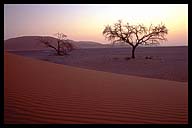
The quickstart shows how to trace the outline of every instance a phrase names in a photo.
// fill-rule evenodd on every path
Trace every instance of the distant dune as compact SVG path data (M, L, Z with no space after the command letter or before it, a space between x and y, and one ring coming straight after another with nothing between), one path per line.
M102 48L106 47L106 46L100 43L91 41L77 41L73 43L75 44L75 45L80 48Z
M4 49L7 50L31 50L38 49L36 50L43 49L47 49L42 45L40 43L37 39L40 37L36 36L25 36L23 37L12 38L4 41Z
M36 123L52 124L63 123L61 124L70 123L93 123L108 124L106 123L120 124L124 123L131 124L139 123L166 124L170 123L177 124L188 124L188 82L179 82L138 77L90 70L46 62L16 55L5 52L4 57L4 124L14 124L23 123L27 124Z
M39 36L21 36L23 37L12 38L4 41L4 49L7 50L36 50L49 49L51 48L47 48L42 44L41 43L38 39L41 37ZM86 41L76 41L70 40L72 43L73 44L78 48L100 48L109 47L108 45L104 45L96 42ZM50 38L48 39L53 41L53 44L56 43L56 38L52 37L47 37Z

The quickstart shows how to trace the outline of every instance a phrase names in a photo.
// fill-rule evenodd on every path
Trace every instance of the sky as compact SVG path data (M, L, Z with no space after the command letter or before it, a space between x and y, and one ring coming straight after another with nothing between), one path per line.
M22 36L54 36L54 33L61 32L67 35L69 40L70 39L77 41L93 41L105 44L110 42L106 40L102 33L106 25L112 25L119 20L122 20L124 24L128 22L132 25L143 24L149 28L150 24L157 25L163 23L168 29L167 42L162 42L161 46L162 45L167 46L173 46L188 45L188 4L4 4L4 40L11 38Z

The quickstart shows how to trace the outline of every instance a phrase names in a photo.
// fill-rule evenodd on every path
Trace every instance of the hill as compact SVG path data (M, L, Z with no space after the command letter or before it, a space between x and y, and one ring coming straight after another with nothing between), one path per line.
M39 40L39 38L42 36L21 36L23 37L18 37L9 39L4 41L4 49L7 50L44 50L51 49L46 47L45 48L44 44L42 44ZM97 42L87 41L77 41L69 40L72 44L76 46L76 48L101 48L108 47L108 45L105 45ZM47 38L53 42L53 44L56 44L57 39L56 38L47 36Z

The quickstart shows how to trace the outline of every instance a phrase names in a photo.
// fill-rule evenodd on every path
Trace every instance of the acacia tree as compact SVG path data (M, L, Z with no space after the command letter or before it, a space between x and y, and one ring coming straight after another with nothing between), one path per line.
M56 45L54 45L54 41L49 39L48 37L40 37L39 41L45 45L47 47L49 47L55 50L57 54L57 55L61 56L63 55L67 55L69 51L70 53L74 48L73 44L67 39L66 38L67 36L65 34L61 33L57 33L55 34L57 38Z
M141 24L137 25L129 25L129 23L123 25L121 20L118 20L118 22L114 24L114 26L107 25L103 31L103 36L104 34L105 38L114 43L119 42L124 42L132 46L132 57L134 60L135 56L135 50L137 46L142 45L159 44L161 40L162 41L166 41L165 35L168 34L168 31L166 27L162 24L155 26L154 26L151 24L148 28Z

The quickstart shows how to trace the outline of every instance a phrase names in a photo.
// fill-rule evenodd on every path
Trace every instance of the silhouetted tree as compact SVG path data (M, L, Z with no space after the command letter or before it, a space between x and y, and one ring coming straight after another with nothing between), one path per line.
M150 25L149 28L148 28L141 24L137 25L129 25L129 23L123 25L121 20L118 20L118 22L114 24L114 26L107 25L103 31L103 35L106 36L104 37L110 41L113 41L113 43L119 42L123 42L127 43L132 46L132 57L134 60L135 56L135 50L138 45L144 45L155 44L159 44L160 41L166 41L165 35L168 34L168 31L165 25L161 24L156 26Z
M40 39L39 39L41 43L45 44L45 46L49 47L55 50L57 54L57 55L61 56L63 55L67 55L69 51L70 53L74 48L73 44L67 39L66 38L67 36L65 34L61 33L57 33L55 34L57 38L56 46L54 45L54 41L49 39L48 37L40 37Z

